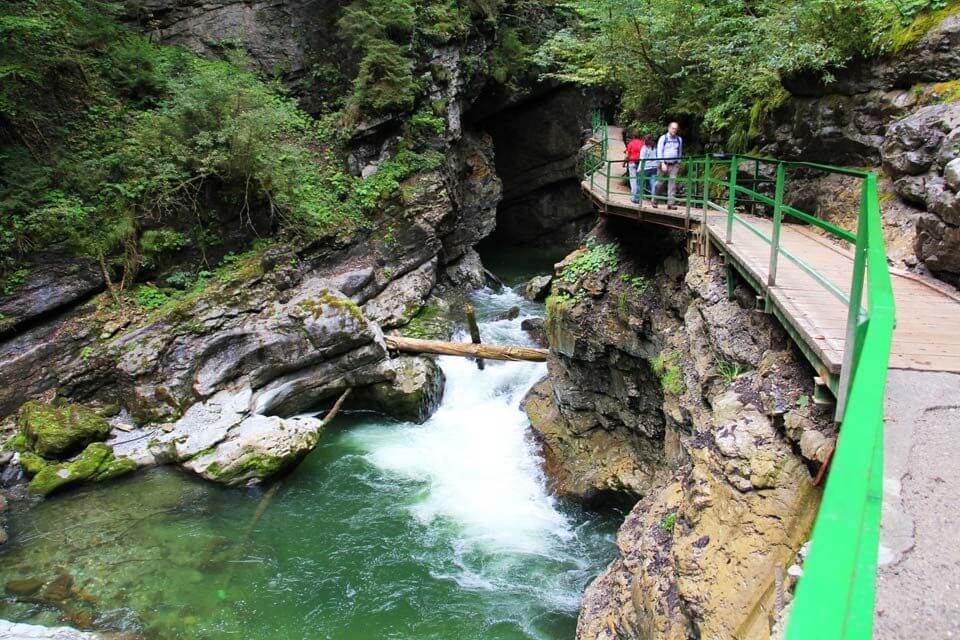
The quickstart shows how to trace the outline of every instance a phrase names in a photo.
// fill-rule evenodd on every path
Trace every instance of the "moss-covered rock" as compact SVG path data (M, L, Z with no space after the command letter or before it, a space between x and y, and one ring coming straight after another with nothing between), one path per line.
M47 495L66 486L84 482L108 480L130 472L136 469L137 465L133 460L115 457L111 447L103 443L92 443L78 457L71 461L59 464L45 463L33 467L35 474L29 485L29 490L34 494ZM25 461L22 455L21 464Z
M31 400L22 406L17 418L17 424L31 450L44 458L63 458L83 449L89 443L105 439L109 434L111 428L108 422L94 411L83 406L59 400L47 404Z

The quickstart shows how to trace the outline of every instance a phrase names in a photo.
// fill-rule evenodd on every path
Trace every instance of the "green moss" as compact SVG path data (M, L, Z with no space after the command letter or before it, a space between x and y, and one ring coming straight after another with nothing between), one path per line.
M17 418L18 427L32 450L45 458L57 458L66 456L79 450L91 442L105 439L109 434L111 427L105 419L89 408L59 400L48 404L32 401L25 403L21 408Z
M428 304L422 307L416 315L412 317L402 331L403 336L422 339L443 339L449 337L452 327L452 323L442 315L442 309L437 305Z
M915 44L932 29L949 16L960 11L960 0L951 0L946 7L933 11L925 11L917 15L910 21L892 29L888 36L891 48L895 52L901 51Z
M138 467L133 460L115 457L111 447L103 443L92 443L77 458L69 462L58 464L43 463L37 470L29 485L29 490L34 494L47 495L65 487L85 482L109 480L133 471Z
M210 464L206 469L205 473L213 480L227 484L231 484L235 481L250 478L267 478L275 475L294 462L289 458L250 453L242 457L228 467L223 467L215 462Z
M30 452L23 452L20 456L20 465L26 475L30 476L34 476L41 472L49 463L38 455Z
M316 318L323 316L323 307L325 306L340 311L345 311L355 318L359 322L365 324L366 319L362 311L358 305L348 298L338 296L334 294L328 289L325 288L320 291L316 297L304 300L298 303L299 307Z
M669 351L659 355L651 361L651 366L655 374L659 377L663 391L666 393L677 396L681 395L685 389L682 372L680 365L681 361L681 354L676 351Z
M22 432L18 432L7 440L3 445L3 450L18 452L26 451L28 447L28 443L26 437Z

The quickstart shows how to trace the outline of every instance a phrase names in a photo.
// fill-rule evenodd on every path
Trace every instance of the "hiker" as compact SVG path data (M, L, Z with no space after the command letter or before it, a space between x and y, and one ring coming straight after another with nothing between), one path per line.
M641 156L644 146L644 141L638 136L631 134L631 139L626 146L626 158L624 162L628 167L631 192L631 202L638 204L640 193L637 174Z
M656 160L657 154L657 142L656 137L652 134L648 134L644 139L644 147L641 154L641 170L642 172L641 181L648 181L648 192L652 199L655 194L657 181L656 177L658 169ZM641 191L643 190L641 185Z
M671 122L666 133L661 136L657 144L657 157L660 158L659 177L667 176L667 209L676 209L675 200L676 180L680 167L680 160L682 156L682 138L678 135L679 127L678 122ZM652 206L658 207L655 198Z

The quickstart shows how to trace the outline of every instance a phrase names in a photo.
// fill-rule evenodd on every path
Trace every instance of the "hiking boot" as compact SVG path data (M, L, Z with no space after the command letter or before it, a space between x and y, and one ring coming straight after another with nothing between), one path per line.
M654 200L653 202L652 200L651 206L654 208L658 208L658 203Z
M636 198L631 198L631 202L635 204L639 204L640 202L640 200Z
M667 206L668 211L669 210L676 210L678 206L671 204Z

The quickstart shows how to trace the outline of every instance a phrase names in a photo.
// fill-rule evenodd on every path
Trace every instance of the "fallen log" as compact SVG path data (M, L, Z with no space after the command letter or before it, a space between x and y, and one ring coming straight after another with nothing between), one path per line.
M518 346L507 346L436 341L388 335L384 337L387 347L393 350L411 353L425 353L495 360L545 362L548 353L547 349Z

